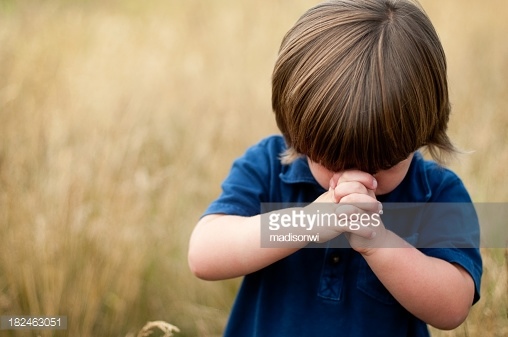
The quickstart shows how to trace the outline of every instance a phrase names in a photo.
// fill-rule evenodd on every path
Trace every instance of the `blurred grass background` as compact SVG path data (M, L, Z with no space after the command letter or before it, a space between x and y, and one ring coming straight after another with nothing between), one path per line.
M270 76L282 36L305 10L319 1L302 0L242 1L153 0L144 2L133 0L0 0L0 315L67 315L67 331L0 331L0 336L134 336L147 321L164 320L181 328L180 336L221 336L239 281L207 282L195 279L188 270L186 256L188 239L194 225L209 202L216 197L233 159L262 137L277 132L270 107ZM475 202L508 202L505 167L508 163L507 139L508 75L508 2L501 0L421 0L442 39L448 57L453 113L449 132L459 147L472 153L458 157L450 166L462 177ZM508 336L508 257L503 249L483 249L485 268L481 301L473 308L470 317L462 326L451 332L432 331L434 336Z

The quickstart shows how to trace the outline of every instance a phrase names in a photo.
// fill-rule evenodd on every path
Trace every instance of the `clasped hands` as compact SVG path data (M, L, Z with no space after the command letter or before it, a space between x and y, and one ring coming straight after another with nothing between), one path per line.
M346 214L349 218L354 215L356 219L380 219L380 216L383 212L383 205L377 200L375 192L378 186L378 183L374 176L365 172L356 170L349 170L334 174L330 180L329 190L316 199L312 205L316 205L316 203L325 203L328 212L335 213L337 216ZM375 221L371 223L366 221L360 226L353 227L349 226L332 226L324 229L323 241L329 240L343 233L348 240L352 248L363 254L370 254L377 248L382 247L387 233L382 221Z

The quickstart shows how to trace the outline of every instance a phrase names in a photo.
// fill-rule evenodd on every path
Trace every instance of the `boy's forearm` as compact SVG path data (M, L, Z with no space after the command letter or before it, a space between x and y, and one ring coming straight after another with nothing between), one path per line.
M210 215L201 219L195 228L190 240L188 258L191 270L199 278L210 280L219 280L243 276L263 268L291 254L301 248L261 248L260 216L247 217L224 215Z
M415 248L407 245L408 248L378 248L363 255L373 271L384 285L398 301L410 312L427 323L437 328L444 329L453 329L462 323L466 318L473 301L474 293L474 283L471 277L462 267L454 265L443 260L427 256ZM402 247L401 238L387 230L387 240L392 242L393 247Z

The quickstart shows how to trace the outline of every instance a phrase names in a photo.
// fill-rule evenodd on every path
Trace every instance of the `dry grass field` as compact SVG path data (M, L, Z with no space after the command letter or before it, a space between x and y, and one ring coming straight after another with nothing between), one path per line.
M67 331L0 331L0 336L135 336L147 321L163 320L181 328L177 336L220 336L239 281L207 282L195 279L188 270L186 256L189 235L201 212L216 195L233 159L262 137L277 132L270 106L270 76L281 38L301 13L318 1L302 0L243 1L109 0L0 0L0 315L67 315ZM476 202L508 202L507 168L508 90L508 2L501 0L422 0L442 39L448 57L453 113L449 132L459 147L471 153L459 156L450 166L461 176ZM464 324L452 332L433 331L433 336L459 337L508 336L508 259L505 249L483 249L485 269L481 299Z

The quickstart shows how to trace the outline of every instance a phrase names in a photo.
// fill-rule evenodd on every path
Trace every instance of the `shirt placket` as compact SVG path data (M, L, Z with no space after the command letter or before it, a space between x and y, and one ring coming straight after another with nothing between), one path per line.
M349 254L349 249L332 248L328 248L327 247L320 278L319 283L318 296L329 300L340 301L343 290L346 264L347 258Z

